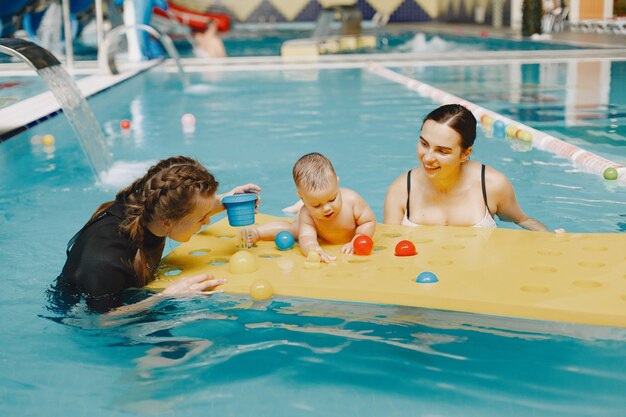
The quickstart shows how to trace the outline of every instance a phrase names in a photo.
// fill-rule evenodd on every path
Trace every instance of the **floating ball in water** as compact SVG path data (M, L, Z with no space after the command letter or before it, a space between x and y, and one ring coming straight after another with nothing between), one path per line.
M491 126L494 121L493 117L487 114L483 114L480 119L481 123L485 126Z
M241 250L232 255L229 262L229 271L234 274L238 274L251 273L257 271L258 267L257 261L255 255L247 251Z
M131 123L128 119L124 119L120 121L120 127L122 130L126 130L130 129L131 125Z
M439 281L436 275L432 272L428 271L424 271L419 274L416 279L416 282L425 284L430 283L435 283Z
M371 254L374 245L372 240L369 236L365 235L360 235L356 237L353 243L354 253L358 255L366 256Z
M618 172L616 168L610 167L608 168L606 168L603 173L603 177L607 180L616 180L618 177Z
M257 300L264 300L268 299L273 296L273 288L270 282L264 279L257 279L251 284L250 289L250 295L252 299Z
M293 247L295 243L295 239L293 235L288 231L280 231L276 236L274 240L276 247L280 250L288 250Z
M41 141L42 145L47 146L51 146L55 144L55 138L54 136L50 134L45 134L41 139Z
M500 120L496 120L493 124L493 132L494 136L498 138L502 138L505 137L505 126L504 122Z
M406 240L399 241L395 248L395 256L413 256L417 254L417 252L414 244L410 241Z
M516 134L517 139L527 142L531 142L532 140L532 134L529 132L525 130L519 130Z
M182 125L187 127L194 126L195 126L196 120L194 115L189 113L185 113L181 118L181 121Z
M518 127L512 125L508 125L505 130L506 135L510 137L516 137L517 133L518 133L519 129Z

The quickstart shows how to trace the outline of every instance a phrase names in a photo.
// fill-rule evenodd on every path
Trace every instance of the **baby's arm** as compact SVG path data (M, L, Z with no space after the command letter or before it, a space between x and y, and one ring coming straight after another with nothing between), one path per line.
M355 234L351 241L342 247L342 253L348 254L352 254L354 250L353 244L356 237L362 234L372 238L376 228L376 221L374 213L364 199L355 193L353 212L355 222L357 226L355 230Z
M304 207L300 212L299 217L299 226L298 239L300 248L303 255L308 256L309 252L312 251L319 252L322 262L328 262L337 259L323 251L318 242L317 237L317 231L313 220Z

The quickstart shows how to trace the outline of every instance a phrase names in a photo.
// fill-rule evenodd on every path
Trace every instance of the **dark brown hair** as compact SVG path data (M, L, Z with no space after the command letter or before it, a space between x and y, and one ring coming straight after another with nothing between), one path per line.
M115 201L106 202L99 207L93 215L92 219L96 218L109 207L117 202L123 204L125 208L125 217L120 226L120 231L129 237L132 242L137 246L137 252L132 262L132 266L138 279L138 286L143 286L153 278L154 271L149 271L145 254L143 249L144 235L147 225L155 218L177 221L183 218L193 210L197 198L201 195L209 197L217 191L218 183L213 175L209 172L198 162L190 158L182 156L177 156L162 160L150 168L144 176L136 180L132 184L118 192Z
M447 125L461 135L461 148L465 150L473 146L476 136L476 127L477 121L473 114L466 108L459 104L448 104L439 107L428 114L424 120L423 123L429 120L432 120L438 123Z

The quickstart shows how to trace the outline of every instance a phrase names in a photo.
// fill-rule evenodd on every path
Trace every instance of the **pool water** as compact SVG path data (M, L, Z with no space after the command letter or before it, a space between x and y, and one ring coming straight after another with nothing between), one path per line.
M512 119L531 126L611 160L626 165L626 89L617 87L626 84L626 61L593 61L589 62L528 64L501 64L466 66L419 67L410 72L410 76L461 97Z
M104 323L80 304L67 314L52 310L46 292L64 263L65 245L100 203L114 197L117 187L97 185L67 121L59 115L0 144L0 239L6 286L0 296L0 313L3 317L0 391L5 415L114 416L139 415L290 415L489 416L621 416L626 405L624 367L625 333L623 329L550 323L418 309L282 298L256 303L245 297L225 296L163 302L149 311L127 319ZM89 99L116 161L145 163L178 154L196 157L218 176L222 191L252 180L263 187L261 212L278 215L297 198L290 174L294 161L305 152L320 151L333 161L342 185L356 190L369 202L380 221L385 190L395 177L416 165L415 147L422 118L438 104L364 70L312 69L190 74L195 87L185 93L177 76L155 69ZM479 132L473 158L490 164L510 177L524 211L553 228L564 227L571 232L617 232L626 229L626 192L593 175L578 172L569 161ZM32 135L54 134L57 142L53 150L30 142ZM197 120L195 133L183 133L179 117L192 112ZM120 133L119 120L131 119L131 133ZM478 93L488 85L477 81L473 93Z

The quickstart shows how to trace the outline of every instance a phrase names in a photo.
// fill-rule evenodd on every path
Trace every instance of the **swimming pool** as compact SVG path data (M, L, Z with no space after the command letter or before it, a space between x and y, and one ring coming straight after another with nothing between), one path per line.
M375 32L377 39L377 47L373 49L358 51L368 53L410 52L431 52L478 51L514 51L561 50L584 49L584 47L552 42L513 39L485 36L467 36L442 33L422 33L414 31L388 31L380 30ZM259 30L255 26L255 30L248 30L242 29L224 34L222 37L228 56L278 56L281 52L281 45L287 40L310 38L314 30L290 29L284 29L278 28ZM192 51L184 42L180 42L182 56L192 56ZM368 30L362 33L375 33Z
M405 415L621 416L626 405L623 357L626 335L623 329L572 325L405 308L282 298L253 303L246 297L225 296L163 303L148 313L105 327L97 326L96 318L77 308L60 324L46 307L45 291L63 265L65 244L100 202L112 198L115 188L97 186L65 118L56 117L0 144L0 243L5 271L5 288L0 297L3 333L1 390L8 400L2 402L6 415L147 415L295 415ZM290 172L294 160L308 151L321 151L331 158L343 185L361 192L380 220L386 186L400 173L415 165L415 145L421 118L437 104L362 69L319 69L315 68L190 74L195 88L183 94L178 78L157 68L89 100L103 128L116 161L151 161L177 153L198 157L218 176L222 189L253 180L263 187L262 211L273 215L296 200ZM593 175L579 173L568 161L534 149L516 153L509 142L480 133L474 155L510 176L524 210L551 226L579 232L616 232L625 228L625 191ZM197 117L195 133L183 133L179 117L188 111ZM56 136L54 150L29 143L34 134ZM134 127L130 134L121 134L117 124L127 117ZM470 93L478 93L489 84L478 82ZM446 84L455 82L452 78L433 80Z

